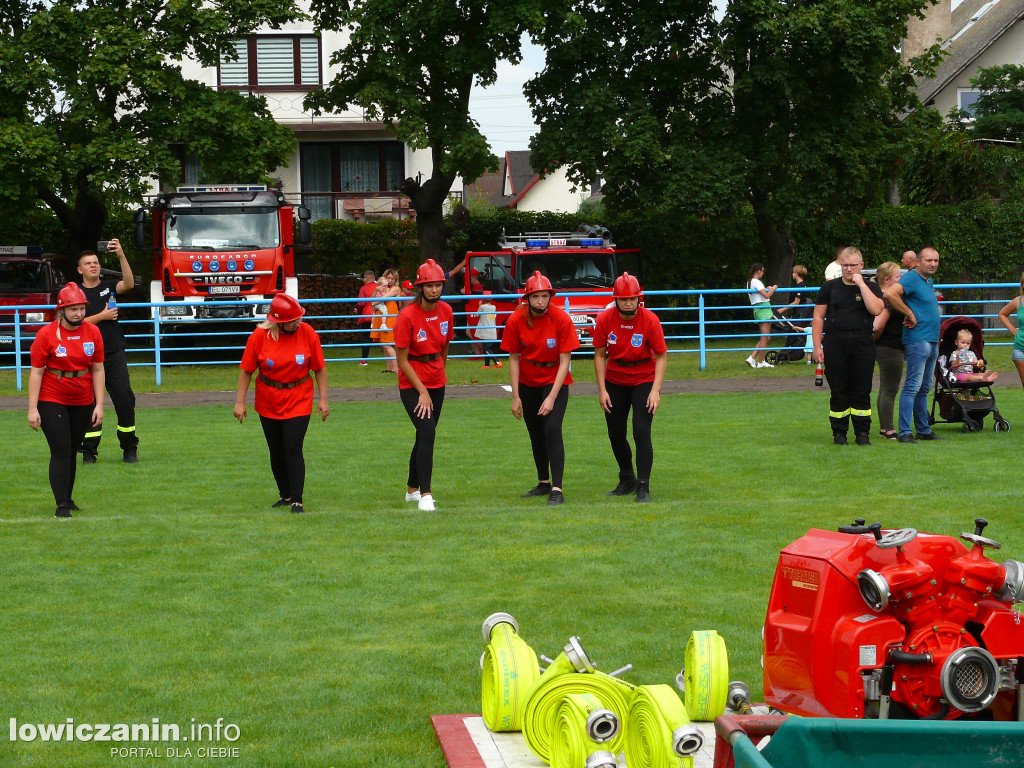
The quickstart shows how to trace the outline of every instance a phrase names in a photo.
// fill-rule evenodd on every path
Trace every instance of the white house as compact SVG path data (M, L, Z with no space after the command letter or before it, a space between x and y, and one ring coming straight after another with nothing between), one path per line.
M562 167L542 175L542 170L532 167L530 150L506 152L497 175L489 174L466 188L464 195L467 200L473 197L482 197L497 206L526 211L548 211L564 213L574 213L579 209L580 203L592 196L590 189L574 189L567 176L566 168Z

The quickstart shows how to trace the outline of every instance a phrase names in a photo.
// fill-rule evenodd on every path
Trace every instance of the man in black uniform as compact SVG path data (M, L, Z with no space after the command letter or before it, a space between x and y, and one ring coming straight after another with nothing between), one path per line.
M825 364L825 373L831 392L829 417L835 445L846 445L849 422L851 418L857 445L870 445L871 415L870 397L875 359L875 349L872 333L872 319L882 312L884 306L881 296L881 289L876 283L865 281L861 274L863 259L859 249L848 247L841 252L839 259L842 275L823 284L816 298L812 323L813 357L816 362Z
M100 264L97 254L92 250L83 251L78 258L78 271L82 276L82 288L88 300L85 321L97 326L103 338L105 354L104 365L107 391L114 406L117 417L117 432L125 463L138 463L135 417L135 396L130 384L123 333L117 321L118 313L115 296L132 290L135 284L133 272L117 239L108 241L108 251L117 254L121 264L121 280L100 280ZM95 464L102 431L87 431L81 449L84 464Z

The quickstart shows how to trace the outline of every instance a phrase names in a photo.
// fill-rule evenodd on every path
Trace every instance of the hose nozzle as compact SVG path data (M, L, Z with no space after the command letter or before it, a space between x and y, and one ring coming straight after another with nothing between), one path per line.
M585 763L585 768L617 768L616 756L612 753L608 751L599 751L589 754Z
M750 689L748 685L742 681L737 681L729 682L729 687L727 699L727 704L729 708L742 714L748 715L754 713L749 702L750 693Z
M497 612L490 615L483 621L482 628L482 632L484 643L487 644L491 642L491 632L498 624L510 624L515 633L519 634L519 626L514 617L507 613L501 612Z
M678 727L672 734L672 746L674 753L681 757L686 757L694 755L703 747L704 739L703 735L697 727L691 724Z
M608 709L595 709L586 719L586 733L591 740L597 743L605 743L613 739L619 733L620 725L618 717Z

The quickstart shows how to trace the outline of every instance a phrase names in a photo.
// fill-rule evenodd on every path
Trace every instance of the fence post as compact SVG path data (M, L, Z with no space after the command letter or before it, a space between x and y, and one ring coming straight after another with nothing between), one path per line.
M22 374L21 345L20 313L15 308L14 315L14 352L16 375L16 387L18 391L22 391L23 381Z
M154 352L155 374L155 383L157 387L162 385L161 367L160 330L160 313L158 305L153 307L154 317Z
M705 317L705 304L704 293L698 295L698 311L699 333L700 370L706 370L706 340Z

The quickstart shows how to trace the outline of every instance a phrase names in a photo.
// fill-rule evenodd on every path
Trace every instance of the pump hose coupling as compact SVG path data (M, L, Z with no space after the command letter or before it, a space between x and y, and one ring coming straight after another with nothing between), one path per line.
M627 713L628 729L626 736L626 761L630 768L679 768L692 766L692 755L698 752L703 745L703 735L690 721L685 706L676 692L668 685L639 686L634 690Z
M552 735L550 766L554 768L580 768L592 755L612 754L612 764L614 764L614 754L609 752L605 745L619 732L619 719L613 712L603 708L599 699L594 694L568 694L563 696L557 707ZM598 760L597 765L604 764Z
M527 694L540 675L539 665L535 652L518 634L518 625L514 618L506 613L495 613L485 619L482 630L487 645L481 660L482 678L482 713L485 724L492 732L521 730Z

